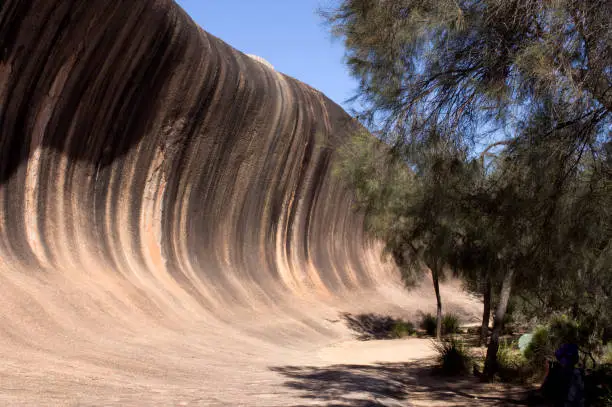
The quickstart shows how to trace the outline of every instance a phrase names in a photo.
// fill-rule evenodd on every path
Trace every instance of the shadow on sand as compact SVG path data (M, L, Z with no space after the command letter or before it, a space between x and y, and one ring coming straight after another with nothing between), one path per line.
M373 365L336 365L324 367L291 366L275 367L270 369L286 378L285 387L302 392L301 398L305 399L304 405L319 405L334 407L424 406L441 404L449 406L502 406L533 405L527 401L528 392L520 389L480 382L473 377L451 378L440 376L429 362L379 364Z

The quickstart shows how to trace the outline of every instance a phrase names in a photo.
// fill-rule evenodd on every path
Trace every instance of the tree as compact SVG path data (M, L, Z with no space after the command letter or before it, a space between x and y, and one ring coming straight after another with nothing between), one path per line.
M368 134L358 134L350 145L343 149L340 172L357 193L357 206L366 213L366 228L385 243L386 252L391 255L401 270L405 281L408 285L413 284L415 276L425 269L430 269L437 303L437 320L436 337L441 337L442 305L439 283L443 277L445 268L453 264L460 238L459 224L454 214L458 200L459 187L466 184L462 179L470 174L471 169L464 166L465 160L464 154L447 142L432 135L429 140L429 146L422 148L428 152L412 160L408 167L405 155L390 152Z
M594 101L582 113L591 115L612 109L612 97L610 69L612 55L611 4L604 0L569 1L507 0L343 0L334 11L323 12L334 33L345 40L348 67L360 83L359 97L366 106L360 117L372 119L384 117L388 125L411 130L404 134L414 140L428 132L422 126L433 123L462 139L482 136L483 125L512 125L519 108L551 93L565 92L567 97Z
M610 161L609 141L594 142L604 131L591 121L576 121L572 125L550 131L551 121L559 117L567 117L574 106L563 101L551 99L539 107L516 142L507 151L508 159L516 164L508 170L524 174L518 180L524 195L526 191L532 191L531 207L535 209L530 215L535 244L533 250L524 258L522 267L536 268L538 273L524 273L516 288L528 313L539 318L554 312L567 314L578 321L602 342L608 340L605 333L612 327L609 313L604 311L612 305L612 222L612 168Z
M479 346L486 345L489 332L489 326L491 314L494 272L498 271L496 266L497 258L496 253L490 245L486 237L487 231L486 219L477 216L467 223L464 237L460 240L455 257L452 261L452 265L457 272L463 279L466 284L466 288L473 293L481 294L483 299L483 309L479 339ZM474 210L469 212L474 214Z
M609 264L609 233L595 251L591 249L592 239L565 227L577 208L573 203L583 195L584 178L597 173L601 184L609 185L609 161L612 96L612 2L601 0L570 1L506 0L342 0L336 9L323 13L334 33L344 39L349 69L360 82L357 98L363 107L357 114L369 128L378 131L406 166L413 168L431 157L432 142L461 151L465 158L461 167L469 166L481 154L484 176L479 184L469 178L461 188L460 205L451 204L452 209L410 214L444 226L453 233L434 233L428 236L427 247L452 247L468 238L464 221L483 215L484 221L476 230L490 230L483 245L495 252L494 266L501 280L493 331L487 354L486 372L490 375L495 371L498 340L507 306L515 281L542 282L563 271L564 282L576 274L554 259L569 243L583 251L571 250L584 263ZM458 197L434 186L429 191L452 200ZM442 154L439 166L450 165L456 161ZM599 217L586 217L588 221L608 224ZM610 195L607 187L597 192L605 197Z

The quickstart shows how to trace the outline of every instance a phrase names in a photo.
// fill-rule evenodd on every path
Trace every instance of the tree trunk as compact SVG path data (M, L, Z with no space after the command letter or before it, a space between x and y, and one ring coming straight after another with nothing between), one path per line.
M442 305L440 292L439 285L439 270L438 265L436 262L431 270L433 282L436 296L437 303L436 326L436 337L438 340L441 338L442 322Z
M491 277L488 271L485 277L485 283L483 291L483 313L482 322L479 341L479 346L486 345L488 334L489 325L491 312L491 304L492 284Z
M508 270L505 275L502 284L499 300L495 315L493 329L487 350L484 369L484 376L490 378L497 372L497 354L499 347L499 339L503 326L503 321L506 313L507 307L511 292L514 270Z

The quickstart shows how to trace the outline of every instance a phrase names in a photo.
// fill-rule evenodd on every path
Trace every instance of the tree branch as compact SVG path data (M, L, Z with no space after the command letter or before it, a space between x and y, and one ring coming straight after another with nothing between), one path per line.
M488 155L488 152L492 149L501 145L509 145L511 144L513 140L502 140L504 141L499 141L489 145L483 151L480 155L480 159L482 163L483 162L486 155Z

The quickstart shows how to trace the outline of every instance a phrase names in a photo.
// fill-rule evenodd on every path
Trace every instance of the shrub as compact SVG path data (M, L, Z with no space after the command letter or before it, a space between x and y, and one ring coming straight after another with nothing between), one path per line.
M356 333L359 340L378 340L400 338L410 335L415 332L414 325L410 322L404 321L401 319L395 319L389 316L374 314L366 314L354 315L347 313L342 315L346 322L348 327Z
M533 376L533 372L528 365L527 361L518 348L512 344L509 344L505 341L501 341L497 354L498 370L500 378L504 381L521 382L525 382Z
M498 350L497 355L497 359L499 366L504 368L511 369L517 369L521 366L524 365L525 361L519 350L510 344L507 343L507 341L501 341Z
M415 331L414 325L410 322L400 320L396 320L393 324L390 335L395 338L401 338L412 335Z
M551 339L549 334L549 330L547 326L539 326L534 330L532 340L527 346L524 353L525 358L532 369L543 372L545 368L546 361L552 359L554 356L554 351Z
M420 323L420 328L424 330L428 334L426 335L435 336L436 334L436 328L437 326L436 321L436 317L429 313L425 314L424 314Z
M460 325L458 316L454 314L450 313L444 315L442 319L442 334L446 335L458 333L460 329Z
M553 317L547 325L540 326L535 329L533 333L533 338L525 350L524 355L531 369L535 372L543 373L546 365L546 360L555 360L555 351L563 344L573 343L581 347L588 343L588 339L580 328L579 323L563 315Z
M463 343L452 336L451 338L438 342L434 342L433 346L438 354L438 359L440 366L442 372L447 375L457 375L469 373L471 368L473 359L469 352Z
M441 324L442 326L442 335L449 335L454 334L459 332L460 328L460 324L458 316L454 314L451 313L443 315ZM423 314L419 327L424 330L428 336L435 336L437 324L436 317L430 313L426 313L428 314Z
M580 330L580 327L578 323L564 315L553 317L549 323L549 329L551 340L554 344L558 346L564 343L571 343L580 344L583 340Z

